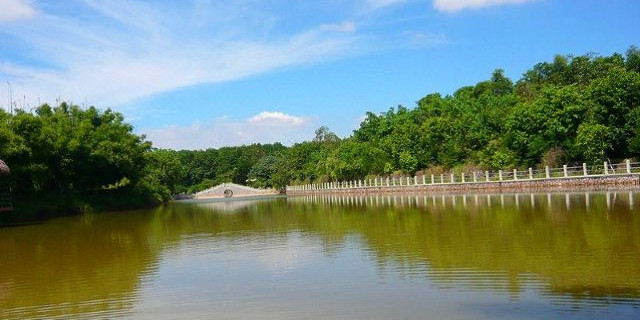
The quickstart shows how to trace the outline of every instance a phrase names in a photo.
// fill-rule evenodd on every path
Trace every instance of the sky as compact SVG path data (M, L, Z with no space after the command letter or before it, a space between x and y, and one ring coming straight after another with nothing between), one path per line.
M62 101L121 112L138 134L144 134L157 148L202 149L256 143L280 142L288 145L313 138L315 129L325 125L342 137L349 136L358 126L367 111L378 113L400 105L413 108L419 99L430 93L452 94L458 88L488 79L494 69L504 69L506 75L515 80L538 62L551 61L556 54L623 53L632 45L640 46L640 1L634 0L186 0L180 1L168 0L0 0L0 108L10 109L8 105L29 110L42 103L56 104Z

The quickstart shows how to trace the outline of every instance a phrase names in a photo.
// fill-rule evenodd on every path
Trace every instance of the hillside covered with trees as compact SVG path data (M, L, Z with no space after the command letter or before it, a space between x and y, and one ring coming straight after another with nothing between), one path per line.
M77 212L103 208L126 207L157 203L169 199L172 194L194 192L224 182L233 182L261 187L281 188L289 184L356 179L374 175L413 174L417 172L467 171L477 169L489 170L561 165L567 163L597 163L607 159L617 160L640 157L640 50L632 46L625 54L566 56L557 56L550 62L538 63L515 81L507 78L499 68L485 81L461 88L450 95L433 93L421 98L413 108L398 106L379 114L368 112L364 120L351 136L342 139L323 126L318 129L314 138L288 147L277 143L188 151L154 149L144 137L134 134L132 126L124 122L122 115L111 110L101 111L93 107L86 109L64 103L54 107L45 104L30 112L19 110L11 114L0 110L0 159L5 160L12 170L8 183L13 191L15 202L34 214L47 216L52 212Z
M476 169L491 170L534 167L548 165L556 167L566 163L599 163L607 159L618 160L638 157L640 153L640 50L632 46L625 54L568 56L556 56L552 62L538 63L515 82L504 76L503 70L497 69L488 80L461 88L451 95L430 94L419 100L413 109L398 106L380 114L368 113L358 129L348 138L341 140L324 127L319 129L314 140L296 144L275 156L262 160L254 171L271 173L256 176L260 184L282 186L288 183L302 183L364 178L371 175L412 174L417 172L468 171Z

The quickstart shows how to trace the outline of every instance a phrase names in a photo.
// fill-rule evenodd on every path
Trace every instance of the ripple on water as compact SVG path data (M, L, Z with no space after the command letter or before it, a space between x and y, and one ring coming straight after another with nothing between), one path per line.
M640 212L623 202L637 195L615 197L600 193L544 194L526 195L434 196L336 197L262 201L218 211L215 206L171 205L157 210L98 215L89 222L78 219L63 219L38 226L0 230L0 319L209 319L213 318L252 319L415 319L434 318L461 319L638 318L640 303Z

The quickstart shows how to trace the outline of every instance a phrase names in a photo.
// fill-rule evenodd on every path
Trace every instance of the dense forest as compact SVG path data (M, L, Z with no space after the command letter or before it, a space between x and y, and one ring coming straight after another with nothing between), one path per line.
M40 214L64 210L75 212L102 208L125 207L162 202L179 193L191 193L224 182L233 182L261 187L281 188L289 184L355 179L376 175L390 175L460 171L521 168L584 162L595 163L608 159L634 158L640 156L640 50L633 46L625 54L566 56L557 55L551 62L538 63L515 82L505 76L503 70L495 70L488 80L461 88L451 95L429 94L418 101L414 108L398 106L379 114L368 112L364 120L351 136L342 139L325 127L318 128L314 138L288 147L277 143L188 151L154 149L144 136L136 135L120 114L111 110L101 111L93 107L85 109L64 103L54 107L45 104L30 112L19 110L10 114L0 109L0 156L11 168L12 174L2 182L13 190L15 202Z

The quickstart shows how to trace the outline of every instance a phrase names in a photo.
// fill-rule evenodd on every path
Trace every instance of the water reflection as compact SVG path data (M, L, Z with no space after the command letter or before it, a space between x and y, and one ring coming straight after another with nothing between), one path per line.
M217 201L177 203L150 210L67 218L27 227L0 229L0 319L44 318L117 318L150 319L227 317L232 318L424 318L424 314L447 318L534 318L546 318L564 315L606 318L620 318L638 314L640 298L640 194L633 190L596 192L444 195L420 194L358 196L319 195L248 201Z
M157 253L149 236L149 225L143 222L150 220L144 213L133 213L125 219L119 219L105 215L61 220L46 224L4 229L0 229L0 319L45 318L68 318L68 314L81 315L87 318L95 318L98 314L123 315L135 302L135 291L139 283L140 275L153 270Z
M254 207L258 204L268 202L278 198L283 199L286 197L280 196L269 196L267 197L236 198L209 199L197 200L185 200L178 202L181 204L191 204L196 205L200 208L206 208L217 213L225 212L226 213L235 213L241 211L245 211L252 207Z
M637 192L604 192L461 195L427 195L321 196L315 195L288 199L295 203L322 206L322 213L330 216L348 206L352 213L362 212L366 214L350 227L362 234L372 252L380 261L381 265L392 265L411 275L424 275L445 286L455 282L468 288L496 291L507 290L516 296L526 288L535 287L556 300L597 298L593 302L628 303L627 298L637 299L640 295L640 219L636 204Z
M515 207L519 210L521 202L528 202L531 207L535 207L537 202L553 207L552 198L564 197L564 204L567 211L571 210L571 203L576 201L583 202L588 210L591 204L591 199L594 194L598 197L605 199L607 209L611 209L613 202L628 206L631 211L635 208L635 198L636 191L610 191L594 192L586 192L540 193L530 193L470 194L384 194L370 195L334 194L322 195L314 194L303 196L290 197L289 202L317 202L323 205L385 205L397 207L408 206L444 206L449 202L454 208L459 204L466 208L468 202L472 201L474 206L478 207L482 202L486 202L490 207L497 203L502 207L506 205Z

